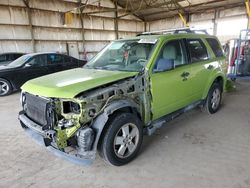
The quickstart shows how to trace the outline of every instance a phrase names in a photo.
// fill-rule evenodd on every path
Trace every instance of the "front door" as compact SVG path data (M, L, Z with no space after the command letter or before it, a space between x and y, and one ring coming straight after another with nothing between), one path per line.
M45 54L40 54L42 55L37 55L29 59L29 61L24 65L22 69L20 69L16 76L12 79L15 84L16 82L17 87L19 87L23 85L26 81L42 76L48 74L47 61L47 55Z
M163 46L155 64L153 70L154 68L151 78L152 107L153 120L157 119L165 115L184 107L192 102L190 95L191 91L189 78L191 69L189 68L187 54L185 49L183 40L173 40L168 42ZM170 62L168 61L174 62L174 68L170 70L160 72L156 71L159 66L159 63L166 62ZM161 67L165 67L162 64Z
M65 55L64 58L64 62L67 69L71 69L79 67L78 64L78 60L75 59L75 58L68 56Z
M64 56L60 54L56 54L50 53L52 54L48 54L48 67L49 73L53 73L61 71L68 69L67 68L64 62Z

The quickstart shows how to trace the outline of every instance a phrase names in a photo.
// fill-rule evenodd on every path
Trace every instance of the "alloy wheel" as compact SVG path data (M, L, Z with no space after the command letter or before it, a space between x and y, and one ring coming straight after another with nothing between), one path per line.
M4 81L0 81L0 95L4 95L8 93L10 88L9 89L9 85Z
M219 89L217 87L213 92L211 102L212 108L213 110L217 109L220 103L221 95L221 93Z
M113 145L115 153L119 158L125 158L130 156L136 149L138 144L139 138L139 131L136 125L132 123L128 123L124 125L118 130L118 131L114 139L114 143Z

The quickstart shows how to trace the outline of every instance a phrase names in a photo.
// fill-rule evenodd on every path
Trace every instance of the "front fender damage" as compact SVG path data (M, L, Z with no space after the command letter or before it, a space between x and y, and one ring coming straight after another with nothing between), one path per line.
M46 130L46 132L55 131L55 134L46 134L46 138L43 138L45 143L55 154L67 159L71 158L71 161L79 164L79 160L84 160L83 164L89 164L94 160L98 144L102 131L106 124L110 115L116 111L123 108L130 108L137 112L140 117L145 124L149 121L151 117L149 99L150 95L149 86L145 83L149 83L145 74L119 81L78 94L74 99L54 99L53 103L55 107L56 120L52 130Z

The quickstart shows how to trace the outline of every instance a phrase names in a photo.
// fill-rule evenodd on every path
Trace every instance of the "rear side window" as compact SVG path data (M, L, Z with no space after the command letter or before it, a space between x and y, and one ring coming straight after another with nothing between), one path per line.
M0 55L0 62L5 61L6 61L6 55Z
M74 59L68 56L64 56L64 62L67 63L72 63L73 61L72 60Z
M222 57L223 55L223 50L221 48L219 43L216 39L212 38L208 38L206 39L213 51L216 57Z
M202 61L209 59L208 56L207 50L203 42L199 39L187 39L187 44L189 49L191 61L192 63Z
M49 66L51 64L62 64L64 60L63 61L63 56L58 54L49 54L48 57L48 62Z

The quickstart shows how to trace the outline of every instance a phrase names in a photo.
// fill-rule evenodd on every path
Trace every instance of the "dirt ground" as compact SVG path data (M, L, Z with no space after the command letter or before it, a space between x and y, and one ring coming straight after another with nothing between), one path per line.
M20 110L19 99L19 93L0 98L0 172L0 187L14 187L18 188L23 187L58 187L62 188L66 187L101 188L117 187L122 188L141 188L157 187L168 188L250 188L250 82L238 82L236 92L228 93L224 96L223 106L219 112L214 115L208 115L197 109L183 115L158 131L152 137L144 137L144 141L142 150L140 154L134 161L127 165L122 167L113 167L106 164L98 157L92 166L79 166L75 165L56 157L44 148L38 145L26 135L20 126L17 117L18 111Z

